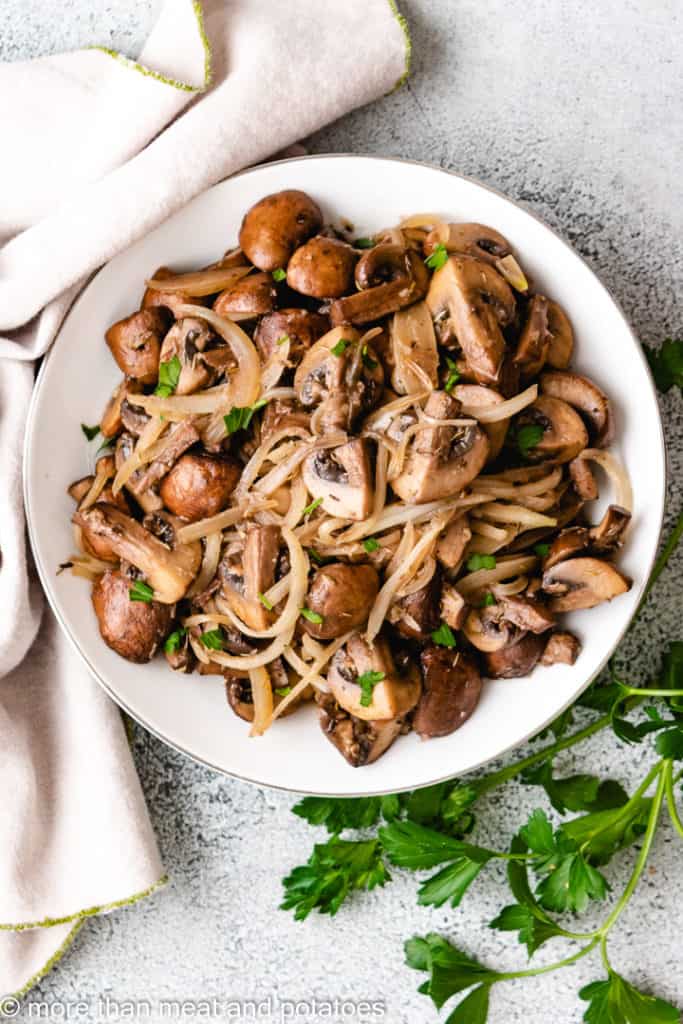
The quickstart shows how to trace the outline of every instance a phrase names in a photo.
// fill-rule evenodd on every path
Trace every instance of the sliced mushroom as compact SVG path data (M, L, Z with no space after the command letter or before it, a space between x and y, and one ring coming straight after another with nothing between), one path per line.
M131 600L130 592L134 582L119 571L108 571L97 579L93 586L92 601L102 638L109 647L122 657L135 663L145 663L151 660L168 631L172 619L173 607L156 601L147 602Z
M485 464L489 451L489 443L486 435L477 424L465 426L426 426L416 434L409 446L404 466L400 474L391 481L391 486L398 497L407 502L414 503L426 502L458 494L476 477ZM446 392L436 391L429 396L425 406L426 415L435 419L450 419L458 417L460 403Z
M254 341L264 362L277 352L279 344L286 338L289 342L288 364L292 366L298 365L305 353L315 342L329 331L330 327L328 318L322 314L302 309L288 308L270 313L261 319L254 333Z
M571 372L549 371L541 374L540 385L542 394L564 401L578 410L585 418L591 427L592 443L599 447L604 447L612 441L614 430L613 415L608 397L589 378Z
M543 591L550 596L549 607L551 611L556 613L591 608L605 601L609 601L630 589L632 582L610 563L594 557L576 557L561 562L543 572Z
M300 403L308 409L325 404L318 422L322 433L337 429L348 430L362 413L370 409L381 396L384 377L382 366L370 345L361 345L359 334L351 326L336 327L323 336L308 350L295 372L294 383Z
M366 721L353 716L343 709L330 694L321 694L316 698L319 704L319 720L322 731L352 766L357 767L372 763L378 759L401 733L403 724L403 719L394 719L378 721Z
M501 394L491 388L472 384L458 384L452 391L453 396L460 402L467 411L476 417L478 409L500 404L505 400ZM488 462L494 461L500 453L504 444L510 420L502 420L497 422L480 424L489 439L489 449Z
M597 499L599 495L597 483L594 475L587 460L580 458L576 458L570 462L568 466L569 472L574 489L582 501L591 501Z
M590 538L588 528L576 526L562 530L552 542L548 552L543 561L543 569L547 570L569 558L575 557L587 551L590 545Z
M260 598L274 585L280 545L280 530L278 526L250 523L247 528L243 551L228 549L220 563L218 573L221 580L221 593L232 609L246 625L253 629L266 629L275 616L265 606Z
M480 383L495 385L500 379L505 351L505 342L500 328L512 322L515 312L515 299L509 286L497 271L487 263L467 257L451 256L443 266L433 274L426 301L434 320L447 314L466 360Z
M515 678L529 675L539 660L544 649L546 641L542 636L532 633L527 633L522 635L514 642L498 650L489 652L484 655L484 675L490 678Z
M366 439L357 438L333 449L319 449L308 456L303 465L303 479L314 500L322 499L322 508L331 515L354 520L362 520L368 516L372 507L374 487Z
M220 293L213 304L213 309L219 316L230 317L234 315L247 316L260 316L271 312L274 308L277 296L277 292L271 275L262 272L249 275L240 279L236 284Z
M521 595L509 595L498 598L498 605L505 620L511 623L520 629L537 634L545 633L555 625L555 617L539 600Z
M103 561L115 563L119 561L119 557L113 549L109 540L98 535L87 527L79 529L83 546L86 552ZM124 493L120 491L114 496L110 483L102 489L97 501L114 504L124 512L130 515L130 507ZM69 494L78 502L79 506L89 491L95 476L89 476L72 484L68 490Z
M569 631L559 631L551 634L544 649L540 660L542 665L564 664L573 665L576 661L581 650L581 644L577 637Z
M464 621L463 631L468 640L476 649L485 653L490 653L498 651L510 645L519 637L519 631L513 624L502 617L501 612L497 605L493 605L478 609L472 608Z
M157 485L168 473L183 453L200 439L193 417L188 417L173 426L169 432L167 443L162 452L144 468L138 482L139 489L146 490ZM169 507L173 513L178 514L176 509ZM177 485L174 493L177 495Z
M588 445L588 434L581 418L569 404L560 399L543 393L516 418L517 429L530 424L540 426L543 431L541 438L525 451L526 458L531 462L544 461L558 464L571 461Z
M176 291L165 291L160 289L148 287L144 293L141 305L142 310L160 307L169 310L173 317L177 319L179 307L186 305L189 301L197 305L208 305L209 299L197 296L190 300L186 294ZM150 276L157 281L164 280L178 276L168 267L161 266Z
M168 604L173 604L182 598L198 572L201 560L201 545L197 542L183 545L177 544L171 547L157 539L152 533L114 505L106 503L97 503L86 510L77 510L71 520L82 528L90 529L95 535L109 541L112 549L119 557L135 566L144 576L148 584L153 588L155 600Z
M313 622L306 618L302 620L303 629L316 639L328 640L338 637L365 624L379 589L379 578L376 569L366 564L351 565L340 563L331 563L317 570L310 584L306 601L307 608L321 618L321 622Z
M589 530L590 543L593 550L602 553L615 551L623 545L624 533L631 520L631 513L626 509L620 506L611 504L607 508L600 522Z
M411 594L398 600L392 606L388 616L389 620L403 636L424 641L428 639L433 631L438 628L440 621L441 587L441 574L437 566L431 578L423 587Z
M598 525L589 528L577 526L562 530L553 541L543 563L544 572L566 560L584 554L603 555L614 552L622 546L624 533L631 519L631 513L617 505L609 505Z
M173 671L184 674L189 674L193 672L197 664L197 660L189 641L189 633L186 629L183 633L179 633L178 641L175 649L169 650L165 645L164 652L167 663Z
M235 714L246 722L253 722L255 713L252 690L249 679L229 670L223 669L221 673L225 676L227 701ZM282 694L278 694L277 690L283 690L289 686L289 678L283 660L279 658L267 665L267 670L273 690L273 704L275 709L284 698ZM290 702L280 716L286 717L297 710L303 697Z
M429 282L428 272L420 256L414 251L391 244L380 244L366 251L356 266L356 282L362 290L334 301L329 309L332 324L364 324L380 319L425 297Z
M151 384L157 382L161 347L162 341L168 327L168 314L160 308L150 308L132 314L111 326L105 334L105 339L117 364L123 373L143 384Z
M216 366L207 360L210 350L214 359L220 352L225 362L235 362L230 349L224 345L214 351L211 347L216 344L216 337L204 321L194 318L182 318L173 325L166 335L161 348L160 361L166 363L177 357L181 365L180 375L175 390L177 395L186 395L206 387L218 376Z
M551 336L548 326L548 301L543 295L534 295L529 305L526 322L522 330L514 357L514 361L527 377L535 377L540 371L546 362L551 340Z
M333 657L327 676L330 691L341 707L357 718L367 721L395 719L404 716L416 706L421 692L420 674L416 666L410 661L404 674L400 673L395 663L388 642L382 638L376 639L373 645L368 644L359 634L354 634ZM358 679L371 671L382 677L373 685L370 702L362 703L363 691Z
M126 397L122 402L120 411L121 425L125 432L137 438L141 435L149 422L150 418L148 414L140 407L133 405Z
M551 300L547 300L548 307L547 314L547 326L551 337L547 353L547 363L555 369L562 370L568 368L573 352L574 343L572 327L564 311L559 304Z
M125 376L113 393L106 406L100 424L100 431L105 438L113 438L123 430L122 414L122 407L128 395L141 393L142 383Z
M467 514L463 512L453 519L439 539L437 544L436 555L440 563L452 574L456 574L463 561L467 547L472 537L472 532L470 528Z
M287 283L291 289L301 294L319 299L340 297L353 289L354 271L359 255L350 245L337 239L323 236L315 236L297 249L290 258L287 268Z
M133 496L144 512L150 512L163 508L163 503L155 488L148 489L140 488L139 483L143 472L141 468L134 471L125 484L126 491ZM133 434L126 431L119 436L116 443L115 458L116 469L119 470L126 460L131 456L136 444L136 438ZM125 415L125 402L121 412Z
M294 250L319 231L323 222L322 214L317 204L304 192L297 190L286 190L264 197L247 211L242 222L239 235L239 244L251 263L263 271L272 271L286 266Z
M465 600L456 588L447 583L442 586L440 616L442 620L454 630L462 630L468 613L468 607Z
M443 245L448 252L473 257L494 266L498 261L511 254L512 249L506 238L490 227L477 223L450 223L439 225L429 232L424 243L425 254L429 256L439 245Z
M297 402L284 399L271 399L264 408L261 424L261 442L267 441L276 432L287 429L292 431L292 436L301 436L302 431L310 432L310 414L299 407Z
M436 338L430 312L425 302L419 301L405 309L397 311L393 316L390 330L392 373L392 385L397 394L406 394L424 391L427 379L433 388L438 387L438 355Z
M183 454L167 473L160 486L159 493L166 507L176 515L188 521L193 522L216 514L227 507L232 493L241 475L241 468L236 459L226 455L210 455L203 452Z
M462 653L443 647L430 645L423 649L420 656L423 682L423 691L413 719L413 728L423 738L446 736L462 726L475 710L480 697L482 685L479 671L473 659Z

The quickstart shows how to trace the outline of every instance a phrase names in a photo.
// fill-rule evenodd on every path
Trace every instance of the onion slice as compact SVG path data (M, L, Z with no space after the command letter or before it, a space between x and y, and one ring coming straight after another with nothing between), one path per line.
M535 383L511 398L497 404L488 406L476 406L463 403L462 412L466 415L474 417L481 423L493 423L511 418L536 400L538 393L538 387Z
M609 452L601 449L585 448L576 458L591 460L597 463L608 475L615 488L616 503L631 513L633 508L633 494L631 484L625 468L617 458Z
M208 268L203 270L170 276L163 279L151 279L146 282L147 287L154 290L178 292L189 297L204 297L231 287L252 270L251 266L239 266L228 268Z
M258 736L263 734L271 717L273 708L273 693L269 675L265 667L259 667L248 670L251 686L254 709L254 717L249 736Z

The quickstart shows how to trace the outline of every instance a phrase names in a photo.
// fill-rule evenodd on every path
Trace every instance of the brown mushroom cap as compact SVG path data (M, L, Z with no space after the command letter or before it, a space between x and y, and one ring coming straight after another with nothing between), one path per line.
M613 437L614 425L610 402L605 393L587 377L572 372L548 371L541 375L540 386L542 394L560 399L577 409L590 424L593 443L600 448L609 444Z
M429 645L423 649L420 657L423 683L423 692L413 717L413 728L423 739L448 735L463 725L475 710L480 697L482 685L479 671L473 659L462 653L434 645Z
M356 632L333 657L327 676L327 682L334 697L341 706L355 717L368 721L394 719L404 716L415 707L420 697L421 685L418 667L411 663L403 676L397 669L388 642L380 636L371 646ZM361 703L362 691L357 679L369 671L381 673L383 677L373 686L371 702L367 704Z
M142 384L151 384L157 382L161 346L168 324L168 313L160 308L149 308L132 314L112 325L105 334L105 339L117 364L124 374L137 380Z
M160 362L169 362L176 356L182 365L175 393L184 396L209 385L217 376L215 367L206 360L207 353L216 342L215 336L205 321L193 318L182 318L173 325L166 335L161 348ZM230 349L225 345L214 351L224 353L227 361L235 362Z
M351 766L357 767L372 763L378 759L389 747L401 732L402 726L402 718L379 721L365 721L351 715L338 704L332 695L326 694L318 696L319 710L319 721L322 731L344 757Z
M389 620L403 636L424 641L428 639L433 631L438 628L440 621L441 592L442 588L441 572L437 566L429 581L420 589L397 601L390 610Z
M495 652L509 646L519 635L519 630L510 622L504 619L498 605L478 609L474 608L469 611L463 626L463 632L474 648L485 653Z
M322 314L298 308L288 308L276 311L262 317L254 333L254 341L264 362L278 349L278 343L284 338L289 338L289 363L297 366L305 353L320 338L330 330L329 319Z
M484 675L490 678L510 678L523 677L529 675L539 660L546 644L545 637L529 632L520 636L515 642L495 651L484 653Z
M591 501L597 499L599 495L597 482L593 473L587 460L579 457L571 461L568 466L569 472L574 489L579 497L583 501Z
M201 452L184 454L167 473L160 486L160 495L167 508L174 514L188 521L193 522L216 514L227 507L231 495L241 475L241 467L236 460L228 456L215 456Z
M242 222L239 235L239 244L250 261L261 270L270 271L286 266L293 252L322 227L323 219L320 209L310 196L300 190L285 190L264 197L247 211Z
M221 594L232 609L246 625L254 629L264 629L274 620L274 613L265 607L261 599L274 583L280 545L280 529L277 525L251 523L247 526L244 544L227 548L219 565L218 574L221 584Z
M360 337L357 331L346 325L334 328L318 340L306 353L295 373L294 384L300 404L309 409L324 404L325 408L320 423L323 432L336 429L349 430L360 414L370 409L381 397L385 371L370 345L360 346Z
M353 288L354 270L358 257L357 253L350 245L337 239L323 236L316 236L295 250L289 261L287 268L287 285L298 293L316 298L336 298L345 294Z
M333 563L320 568L315 573L309 588L306 603L308 608L322 617L322 622L318 623L303 619L302 624L304 630L316 639L328 640L341 636L349 630L360 628L366 621L379 589L379 578L376 569L366 564L355 564Z
M243 277L237 283L221 292L213 303L213 309L219 316L228 317L235 315L256 317L271 312L274 308L277 296L277 292L271 274L260 272Z
M605 601L609 601L630 589L632 582L611 564L601 559L590 557L576 557L561 562L546 570L543 575L543 591L550 596L549 606L551 611L556 613L591 608Z
M528 307L527 318L519 339L514 358L514 362L519 366L526 377L534 377L539 373L546 361L551 339L551 335L548 329L548 301L543 295L534 295Z
M438 225L429 232L424 242L424 252L427 257L440 245L444 245L448 252L473 257L492 265L512 252L508 240L493 228L477 223L449 223Z
M551 634L547 642L540 660L542 665L563 664L573 665L576 661L581 650L581 644L577 637L568 631L558 631Z
M119 571L108 571L95 581L92 592L92 601L102 637L107 645L123 658L136 663L149 662L169 630L172 621L173 607L154 601L148 602L131 600L130 593L133 582Z
M177 319L179 307L186 305L189 300L187 295L178 291L165 291L160 289L147 287L143 295L141 306L142 310L160 307L167 309ZM151 279L158 281L176 277L177 273L169 268L161 266L151 275ZM210 299L195 295L191 300L194 305L208 305Z
M416 252L390 244L381 244L367 251L356 266L356 282L378 282L346 297L337 299L330 305L330 316L333 324L364 324L380 319L425 297L429 282L429 274L421 258Z
M574 346L573 331L569 320L561 306L552 300L547 300L547 327L550 334L550 341L547 353L547 363L555 369L566 369L571 361Z
M581 418L569 404L560 399L543 393L516 418L517 428L530 424L538 425L544 430L541 439L526 452L526 458L531 462L545 461L557 464L572 461L588 444L588 434Z

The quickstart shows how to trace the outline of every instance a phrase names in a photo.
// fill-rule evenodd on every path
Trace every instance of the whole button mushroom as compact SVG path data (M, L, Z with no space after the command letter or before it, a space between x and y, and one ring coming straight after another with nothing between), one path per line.
M322 214L317 204L304 192L297 190L286 190L264 197L248 210L242 222L239 235L239 245L250 261L261 270L270 271L286 266L294 250L319 231L323 222Z
M354 271L358 256L351 246L339 240L317 235L295 251L290 260L287 269L287 285L301 294L321 299L326 298L337 298L351 291L354 285Z
M130 592L133 582L119 571L108 571L98 578L93 587L92 601L102 637L107 645L123 658L136 663L145 663L151 660L163 639L169 631L173 616L173 606L155 601L131 601Z
M319 313L297 308L285 308L262 317L254 333L254 341L264 362L275 353L283 339L289 340L289 363L295 366L299 363L307 350L321 337L330 330L328 317Z
M231 457L189 453L182 456L165 477L160 486L159 492L166 507L175 515L192 522L214 515L226 508L232 493L239 479L241 470L238 462Z
M213 309L221 316L229 317L236 314L241 317L258 316L269 313L273 310L277 293L273 281L272 276L264 273L255 273L243 278L230 288L226 289L219 294L213 305Z
M165 309L157 307L142 310L113 324L106 332L105 339L117 364L124 374L144 384L157 383L161 345L168 326L169 318Z
M479 701L482 685L480 674L473 658L448 648L429 645L422 652L420 658L423 682L423 692L415 712L413 723L414 729L423 739L448 735L460 727L473 713Z
M307 595L307 608L321 618L320 622L302 620L304 630L315 638L325 640L339 637L348 631L362 626L366 621L379 589L378 573L372 566L365 564L350 565L342 563L333 563L320 568L314 576Z

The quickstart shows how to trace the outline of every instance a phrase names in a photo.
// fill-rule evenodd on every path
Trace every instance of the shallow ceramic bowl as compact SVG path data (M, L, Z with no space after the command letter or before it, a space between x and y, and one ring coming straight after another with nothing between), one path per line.
M579 696L610 656L636 609L656 551L664 504L665 460L656 396L641 349L617 304L581 258L543 223L508 199L474 181L423 164L350 155L312 157L260 166L215 186L104 267L87 286L71 310L42 369L33 398L26 437L25 492L33 550L45 590L59 622L97 680L128 713L169 744L210 767L265 785L318 794L358 795L418 787L465 772L496 757L535 734ZM100 638L86 581L55 571L72 549L72 502L66 493L67 484L91 471L94 445L87 446L79 425L96 423L120 375L102 338L107 326L138 308L145 280L161 263L188 270L210 263L235 243L243 211L264 195L287 188L305 189L319 202L328 220L350 219L358 235L367 235L409 214L429 210L449 220L484 222L507 236L539 290L557 300L568 311L576 333L575 368L590 375L613 399L616 422L615 452L624 460L634 488L634 519L619 565L634 581L630 592L608 604L567 617L567 624L580 636L584 648L575 666L538 667L530 678L486 683L478 710L461 729L449 737L423 742L414 734L400 738L376 764L353 770L321 733L312 706L280 721L263 738L249 739L247 726L229 710L220 678L173 674L161 656L148 666L131 665L109 650Z

